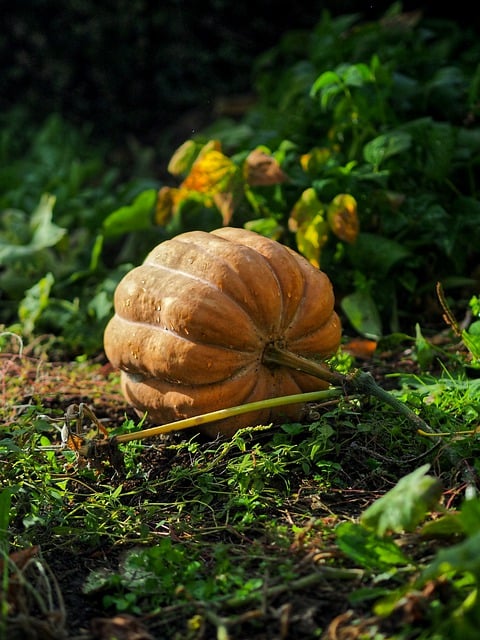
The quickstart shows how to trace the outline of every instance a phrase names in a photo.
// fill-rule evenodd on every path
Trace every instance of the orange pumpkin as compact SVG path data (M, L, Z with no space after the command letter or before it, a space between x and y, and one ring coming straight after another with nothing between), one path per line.
M161 243L150 252L143 264L130 271L117 286L114 299L115 313L105 330L104 345L106 354L113 366L121 370L122 392L140 416L147 412L149 421L161 424L224 408L278 396L326 388L329 384L314 376L276 364L264 356L269 348L275 347L309 358L326 358L337 350L341 336L341 324L335 311L332 286L327 276L294 251L279 243L248 230L226 227L208 233L200 231L188 232ZM205 425L199 429L212 438L219 434L230 436L243 426L269 423L278 418L295 420L301 417L302 405L292 405L248 414Z

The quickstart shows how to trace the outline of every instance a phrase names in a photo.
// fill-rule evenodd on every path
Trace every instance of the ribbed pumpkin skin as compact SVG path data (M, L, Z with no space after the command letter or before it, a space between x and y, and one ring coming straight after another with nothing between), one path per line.
M341 338L341 323L334 309L334 295L329 279L300 255L279 243L247 230L225 227L209 233L200 231L187 232L160 244L151 251L142 265L129 272L118 285L114 297L115 314L106 327L104 338L105 352L112 365L121 370L122 391L130 404L142 415L147 411L150 422L160 424L262 399L324 388L327 384L316 378L288 368L263 364L262 355L266 345L274 343L294 353L308 357L324 358L336 352ZM202 426L201 431L213 438L219 433L229 436L243 426L270 423L274 418L300 419L302 406L296 406L260 411Z

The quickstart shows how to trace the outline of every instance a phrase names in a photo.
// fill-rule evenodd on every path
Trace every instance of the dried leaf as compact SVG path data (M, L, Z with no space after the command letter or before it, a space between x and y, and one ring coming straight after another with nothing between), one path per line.
M223 224L225 226L229 225L232 219L234 211L234 196L232 192L226 193L218 193L213 196L213 200L215 205L218 209L222 216Z
M350 194L338 194L332 201L328 207L327 216L328 222L332 231L339 239L352 244L356 241L359 231L359 222L357 212L357 204L355 199Z
M19 570L22 570L31 558L35 557L39 551L39 547L40 546L36 545L31 547L17 551L13 552L9 555L9 562L14 564ZM4 561L0 557L0 572L3 572L4 566Z
M160 226L166 225L171 219L173 214L175 198L175 193L179 190L165 186L159 190L157 200L155 212L155 223Z
M246 159L244 167L244 173L246 182L251 186L269 186L285 182L288 178L281 168L279 164L274 157L257 148L251 152Z

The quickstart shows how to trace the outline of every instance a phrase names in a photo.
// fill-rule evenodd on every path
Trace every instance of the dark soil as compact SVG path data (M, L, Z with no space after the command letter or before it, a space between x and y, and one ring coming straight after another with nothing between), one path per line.
M50 640L147 640L151 639L232 640L307 640L320 637L332 640L375 637L368 631L384 624L372 617L367 606L352 608L348 599L353 589L365 585L365 578L343 580L326 576L302 584L302 579L315 573L328 558L328 566L348 568L348 560L338 558L338 551L328 536L336 522L356 519L367 506L393 486L400 477L419 466L418 447L411 452L402 450L397 453L370 434L352 434L337 424L339 446L335 455L341 463L335 483L319 490L318 483L300 474L291 478L290 494L281 507L271 506L271 519L289 525L308 522L324 525L313 535L300 535L288 552L295 556L298 575L294 588L265 594L264 602L230 611L223 610L214 614L225 620L229 635L221 636L214 618L206 614L198 604L165 607L162 611L140 617L122 616L103 609L102 594L84 595L83 588L87 575L98 569L117 570L126 548L106 542L92 548L73 548L67 541L60 545L44 531L40 553L63 600L66 619L40 620L33 615L20 617L9 631L9 638L34 638ZM87 368L43 363L41 376L36 360L12 358L7 365L21 383L14 401L16 406L41 403L44 412L63 413L71 403L86 403L109 430L121 426L127 417L136 418L121 396L108 365ZM103 470L102 484L124 482L125 495L140 503L145 490L145 501L154 498L144 479L148 478L152 484L166 476L172 464L188 467L192 463L183 448L174 453L168 445L184 437L180 433L157 438L139 454L142 477L125 479L111 466ZM260 545L266 554L272 554L271 542L265 538L261 527L252 524L250 528L218 527L208 544ZM387 388L393 385L388 372L415 371L416 363L404 352L377 359L358 362L363 368L371 370L379 383ZM174 491L163 490L160 500L175 509L179 489L177 485ZM186 527L183 531L169 530L173 541L195 534ZM399 611L399 624L408 624L413 614L405 604L405 611ZM187 621L193 619L198 614L198 628L187 631ZM259 434L257 438L269 438L267 431ZM77 483L80 494L85 480ZM309 410L314 417L317 407L313 406ZM368 399L362 410L368 411ZM372 466L372 460L378 460L378 465Z

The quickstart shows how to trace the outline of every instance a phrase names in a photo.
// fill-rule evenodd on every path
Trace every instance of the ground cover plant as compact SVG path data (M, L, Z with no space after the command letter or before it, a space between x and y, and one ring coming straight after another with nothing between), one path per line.
M424 22L418 13L404 15L396 4L381 22L365 23L357 16L325 17L307 34L292 33L258 60L256 75L257 105L237 121L219 120L165 158L173 178L159 181L153 149L129 148L128 162L55 116L34 131L20 110L2 118L0 183L0 465L0 638L105 639L118 638L229 639L365 638L411 640L477 637L480 511L478 472L480 309L478 297L478 42L451 22ZM134 439L146 426L119 394L119 373L107 362L102 349L103 330L112 313L113 292L118 282L156 243L191 229L211 230L225 223L253 229L296 249L331 276L344 326L343 344L328 364L342 375L364 370L425 422L425 428L374 397L351 392L310 403L301 422L250 425L229 438L208 439L193 429ZM109 443L108 456L82 455L83 438Z

